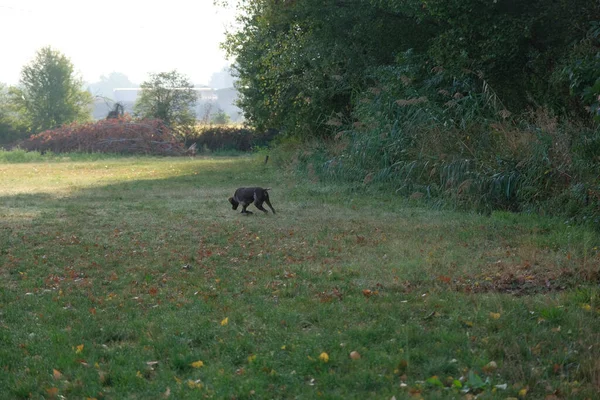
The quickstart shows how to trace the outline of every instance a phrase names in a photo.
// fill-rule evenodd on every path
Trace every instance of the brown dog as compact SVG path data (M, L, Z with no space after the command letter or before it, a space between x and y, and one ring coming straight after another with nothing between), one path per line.
M264 189L260 187L243 187L237 189L232 197L228 199L232 205L232 209L236 210L241 203L242 207L241 214L253 214L245 209L252 203L260 210L268 214L268 211L262 206L263 202L267 204L274 214L276 213L269 200L268 192L269 188Z

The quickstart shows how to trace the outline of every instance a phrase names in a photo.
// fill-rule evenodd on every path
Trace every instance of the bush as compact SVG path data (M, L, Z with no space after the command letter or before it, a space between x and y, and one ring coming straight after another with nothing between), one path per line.
M474 209L487 213L493 210L528 211L567 216L576 220L592 221L600 228L600 159L597 151L600 147L600 127L593 125L578 125L565 119L561 120L544 108L517 117L511 116L482 76L466 71L461 75L447 74L442 70L426 70L407 52L400 66L382 67L371 72L372 86L357 96L353 120L347 121L335 114L326 123L339 131L330 142L304 145L291 160L309 176L355 183L364 187L377 185L406 196L427 198L437 205Z
M118 119L102 120L92 123L76 123L49 130L33 136L19 144L22 149L39 151L43 153L49 151L54 153L77 152L95 152L125 154L179 155L184 153L183 144L177 141L170 130L161 120L151 119L132 120L131 118L126 117Z
M185 143L186 148L196 143L197 150L203 150L216 151L231 150L247 152L259 147L266 147L270 142L278 133L276 130L268 130L260 135L255 130L233 126L209 126L207 127L199 128L195 135L187 135Z

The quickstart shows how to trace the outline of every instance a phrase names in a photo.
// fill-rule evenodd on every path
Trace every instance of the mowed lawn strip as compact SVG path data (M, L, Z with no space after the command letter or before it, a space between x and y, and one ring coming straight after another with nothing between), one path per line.
M594 398L600 389L600 323L598 235L555 219L496 212L490 217L411 206L401 198L358 188L304 181L254 157L210 158L140 158L0 164L0 389L6 398L198 398L205 397L226 398L470 398ZM255 214L247 217L232 209L227 199L239 185L273 187L270 196L277 215L265 215L251 206Z

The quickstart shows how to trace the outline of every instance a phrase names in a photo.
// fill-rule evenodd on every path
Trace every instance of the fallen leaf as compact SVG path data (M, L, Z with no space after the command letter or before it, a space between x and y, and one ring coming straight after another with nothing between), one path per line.
M50 397L56 397L58 393L58 388L54 387L53 387L46 389L46 391Z
M248 358L248 362L251 363L255 361L256 359L256 355L252 354L254 355L250 355Z
M368 289L364 289L362 292L364 296L368 298L369 297L374 293L372 291Z
M324 362L327 363L329 361L329 357L327 353L326 352L322 352L319 356L319 359Z
M223 319L220 324L222 325L220 326L224 326L228 324L228 317L227 317Z
M491 361L482 368L484 372L489 373L490 373L494 372L497 368L497 364L495 361Z
M489 314L490 318L497 320L498 319L502 316L501 315L500 313L496 313L490 312Z
M469 327L469 328L474 326L474 323L472 321L466 320L460 320L460 321L465 327Z
M354 360L357 360L361 358L361 357L360 353L356 351L352 351L350 354L350 358Z
M143 378L143 376L139 370L138 370L136 374L136 377L141 378Z
M202 384L197 381L189 380L187 382L188 387L191 389L197 388L200 389L202 388Z
M80 354L83 350L84 348L84 344L82 344L77 346L76 347L76 354Z
M189 365L192 366L194 368L200 368L204 366L204 365L203 361L197 360L199 361L193 362Z
M527 395L528 389L526 388L521 389L518 393L518 395L520 398L524 398Z
M63 376L61 372L55 369L53 369L53 375L54 379L58 379L57 380L62 378L62 376Z
M171 392L169 387L168 386L164 394L163 393L163 397L167 398L169 397Z

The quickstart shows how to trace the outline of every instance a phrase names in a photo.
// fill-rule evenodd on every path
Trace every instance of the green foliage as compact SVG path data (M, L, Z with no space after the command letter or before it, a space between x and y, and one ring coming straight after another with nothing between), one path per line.
M66 56L50 47L46 47L39 50L33 60L22 69L19 86L10 89L11 101L25 123L29 131L35 133L77 121L85 121L90 119L90 108L92 97L88 92L82 89L83 83L81 79L75 75L73 64Z
M17 117L17 115L14 111L14 107L10 99L8 87L0 82L0 146L13 143L27 135L25 128L20 122Z
M587 106L596 120L600 120L600 28L600 23L594 21L585 38L575 45L569 57L565 62L565 66L556 75L558 80L563 79L568 81L571 94L577 97L581 100L582 105Z
M416 0L366 0L328 1L304 0L289 2L261 0L242 2L239 19L240 29L229 33L225 47L236 60L234 68L239 76L240 104L248 121L258 127L273 127L284 130L288 135L310 136L331 133L331 126L325 123L333 115L349 118L355 105L354 98L370 84L369 76L372 70L394 65L395 56L411 49L421 58L425 70L443 70L460 81L464 75L474 74L495 90L495 96L512 111L520 112L526 107L546 105L554 112L572 111L573 104L563 98L569 84L563 79L551 79L569 57L573 43L582 39L581 28L600 16L600 4L584 0L547 2L539 0L531 1L432 0L426 3Z
M476 209L488 213L493 209L553 212L600 225L600 203L596 197L600 164L593 151L597 146L598 128L587 121L568 120L582 117L582 103L596 113L600 91L598 76L598 30L596 25L586 34L587 27L600 16L600 4L581 0L552 2L530 1L431 0L427 2L404 0L297 1L284 3L265 0L244 3L240 30L229 35L226 47L236 58L242 100L241 105L252 125L281 127L288 136L306 137L325 136L329 141L303 142L296 156L288 157L289 164L297 163L312 180L322 177L365 185L376 184L408 196L429 198L434 205ZM567 95L569 89L582 100L575 101Z
M187 148L195 143L197 150L201 152L206 151L213 152L235 150L233 151L247 152L257 148L267 146L276 135L277 131L269 130L261 133L256 130L252 129L235 126L207 126L205 127L198 127L194 133L187 135L185 145Z
M169 72L164 72L156 74L150 74L150 79L141 84L142 92L135 105L135 115L142 118L156 118L161 120L168 126L179 136L183 139L193 128L196 121L195 119L194 108L197 101L197 96L193 89L194 87L187 77L174 70Z
M331 132L330 128L323 123L334 113L349 114L352 95L364 82L364 72L368 67L392 63L397 48L423 48L435 31L430 25L422 25L417 28L405 24L406 15L398 15L370 6L364 0L353 0L342 2L331 0L322 1L310 0L283 3L272 0L244 1L240 15L241 30L229 33L225 46L230 56L236 59L234 67L239 78L236 85L240 93L239 104L244 111L246 120L260 129L269 128L281 129L289 135L308 136Z
M231 122L231 119L229 115L222 110L220 108L216 113L211 116L211 124L221 125L225 125Z

